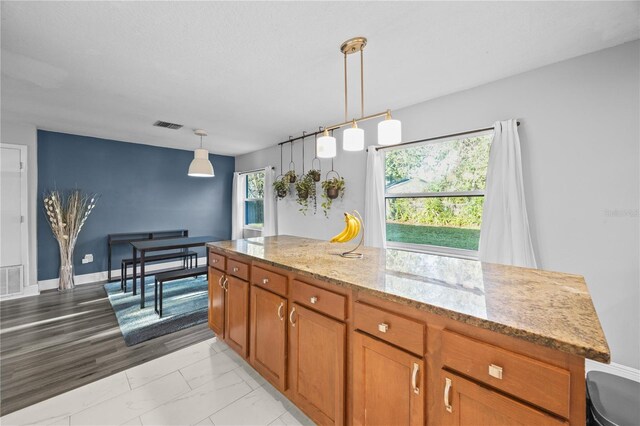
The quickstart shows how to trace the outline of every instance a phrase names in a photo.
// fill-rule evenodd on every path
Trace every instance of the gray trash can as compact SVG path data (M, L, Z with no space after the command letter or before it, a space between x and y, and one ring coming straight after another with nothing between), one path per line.
M640 426L640 383L622 377L599 371L589 371L586 379L587 397L587 424L595 426Z

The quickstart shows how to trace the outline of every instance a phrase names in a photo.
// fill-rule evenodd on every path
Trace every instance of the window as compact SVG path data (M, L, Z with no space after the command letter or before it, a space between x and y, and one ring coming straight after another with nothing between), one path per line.
M490 145L493 134L486 132L472 135L462 139L452 139L385 151L385 180L386 222L387 242L390 247L399 247L453 254L468 257L475 257L478 248Z
M265 176L264 172L255 172L246 174L246 178L244 204L244 214L245 218L244 223L245 228L262 229L264 221L264 209L263 205Z

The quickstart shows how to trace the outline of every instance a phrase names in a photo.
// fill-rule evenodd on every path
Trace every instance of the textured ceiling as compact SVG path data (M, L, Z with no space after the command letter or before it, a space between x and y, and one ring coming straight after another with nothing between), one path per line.
M200 141L191 131L202 127L210 132L204 143L214 153L237 155L272 145L296 133L343 119L343 62L338 47L345 39L361 34L370 40L365 52L365 113L399 108L638 38L639 2L341 2L1 2L2 113L4 118L32 123L40 128L175 148L194 149ZM186 125L179 131L151 127L157 119ZM350 86L351 105L357 105L358 85L355 78ZM355 56L350 61L350 75L358 76L358 62Z

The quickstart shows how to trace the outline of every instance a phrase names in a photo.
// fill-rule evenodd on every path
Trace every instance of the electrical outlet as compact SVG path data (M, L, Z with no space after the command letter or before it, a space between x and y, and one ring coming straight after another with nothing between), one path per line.
M87 254L83 257L82 262L82 264L90 263L94 261L93 256L92 254Z

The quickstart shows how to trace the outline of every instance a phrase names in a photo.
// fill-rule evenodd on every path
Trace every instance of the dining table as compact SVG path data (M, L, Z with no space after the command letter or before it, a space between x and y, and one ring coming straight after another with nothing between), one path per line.
M137 266L139 256L140 269L140 307L142 310L145 306L145 257L148 253L152 252L181 249L185 249L194 247L203 246L207 243L219 240L220 239L212 236L196 236L192 237L183 237L152 240L131 241L132 248L133 272L132 282L133 280L133 294L137 295Z

